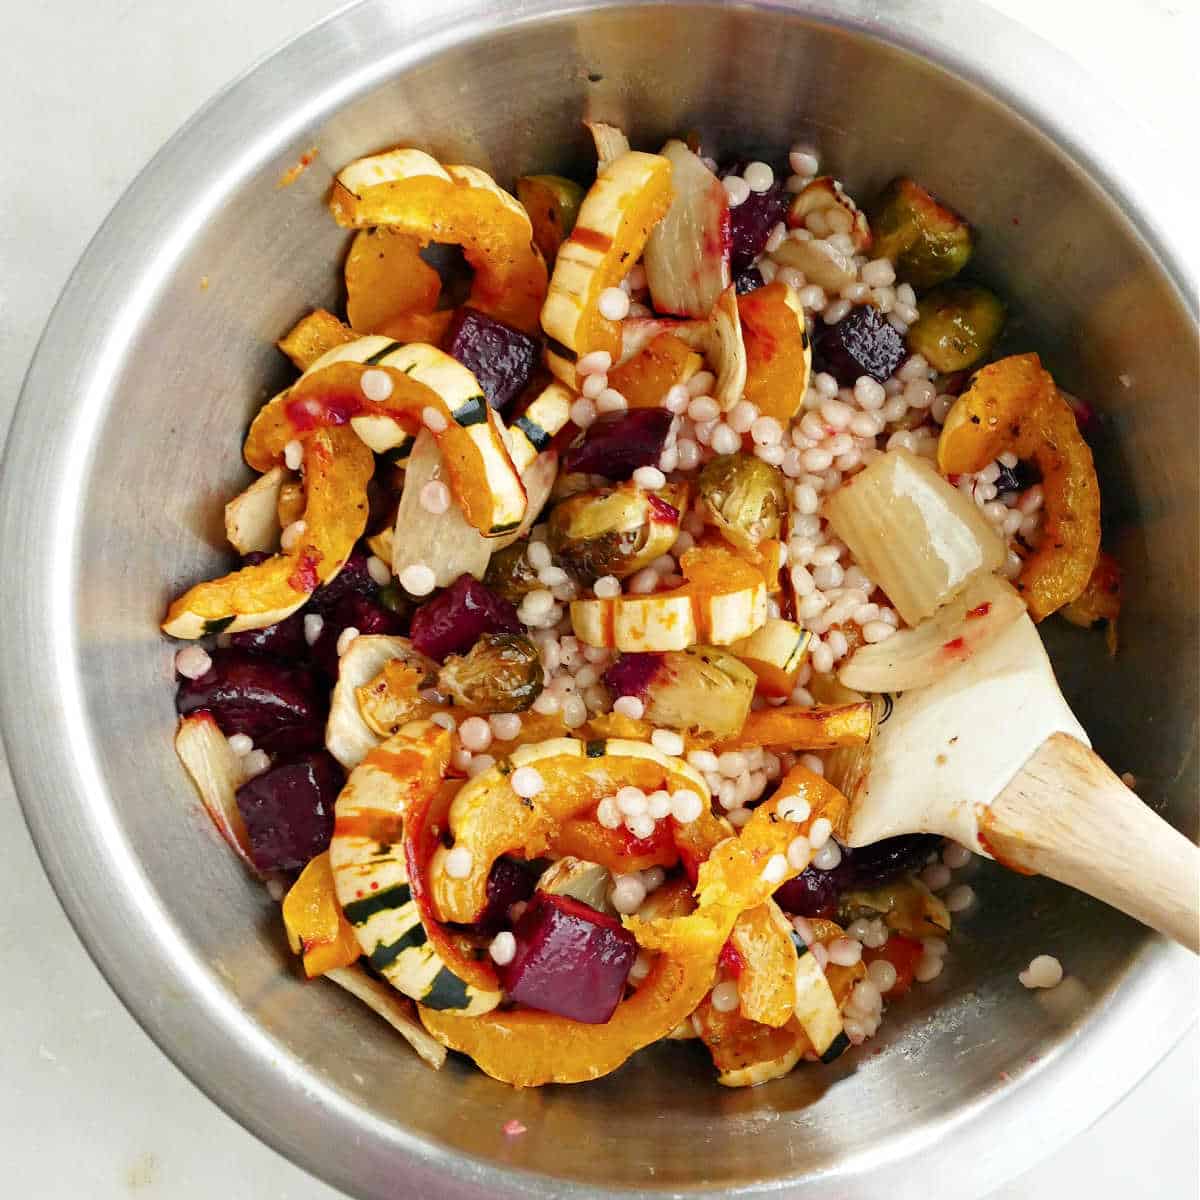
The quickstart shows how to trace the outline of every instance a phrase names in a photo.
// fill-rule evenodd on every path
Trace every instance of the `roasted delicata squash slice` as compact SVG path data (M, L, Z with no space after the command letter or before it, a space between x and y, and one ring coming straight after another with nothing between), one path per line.
M440 798L452 743L449 732L429 722L413 722L373 751L353 770L337 802L335 829L329 853L338 902L372 968L402 993L430 1007L477 1017L498 1005L503 995L489 966L470 957L449 932L441 928L422 903L420 874L424 869L420 847L430 808Z
M249 836L236 800L237 789L245 782L245 770L240 759L231 748L225 735L207 711L181 719L175 742L176 752L193 782L209 816L224 839L253 874L260 875L251 858Z
M354 341L358 335L333 314L323 309L316 309L301 319L276 345L286 355L301 372L305 371L330 350Z
M759 630L731 646L732 652L755 673L758 681L757 690L763 695L771 697L790 696L796 685L796 681L806 660L811 633L794 622L780 618L769 618Z
M361 230L354 236L344 269L347 297L347 316L351 328L359 334L388 333L390 321L412 314L428 314L434 311L441 289L441 280L438 274L420 255L421 244L416 237L390 226L379 226Z
M812 352L803 311L795 292L784 283L775 282L737 298L737 304L746 359L745 399L756 405L760 415L773 417L786 426L801 408L810 377Z
M791 925L773 899L743 912L734 926L729 940L743 965L737 979L740 1012L750 1020L777 1027L787 1024L793 1017L796 998L796 973L798 958Z
M648 595L624 595L571 602L571 617L575 635L588 645L619 649L624 652L681 650L699 642L726 646L749 636L763 625L767 616L767 593L762 573L735 553L707 547L688 551L680 560L685 583L676 589Z
M338 574L365 528L367 517L367 486L374 468L373 455L350 428L317 429L305 439L303 468L306 497L304 528L291 550L212 581L196 585L172 604L161 628L170 636L191 640L213 633L263 628L279 622L301 607L317 587Z
M290 947L301 957L306 975L311 978L336 968L349 966L360 957L361 951L353 929L346 920L337 901L328 851L311 860L285 896L282 905L282 915Z
M553 382L543 389L512 422L508 429L508 442L513 463L517 470L523 473L539 455L548 450L557 434L565 428L570 418L570 408L576 396L559 382Z
M472 373L435 347L413 344L394 352L388 365L338 361L306 374L279 402L272 401L255 421L248 436L246 454L261 462L281 455L288 441L304 438L312 427L348 425L374 451L391 439L386 431L396 426L414 437L423 425L431 426L444 460L450 489L470 524L486 536L498 536L517 527L526 512L525 492L511 461L500 421L488 405Z
M608 371L608 384L624 396L629 408L656 408L661 406L663 399L672 386L685 385L701 368L704 359L685 341L671 332L665 331L658 334L642 349L627 361Z
M721 741L717 748L722 751L759 746L795 750L812 750L865 744L871 736L874 728L872 704L865 700L851 704L807 707L791 705L760 709L749 714L740 732L732 738Z
M553 340L548 351L548 364L556 376L572 387L575 382L574 362L592 352L606 351L616 363L622 349L619 325L600 314L599 297L605 289L618 285L641 256L651 230L669 208L672 198L670 162L662 156L628 151L601 166L597 179L584 199L573 231L560 248L541 315L543 330Z
M401 149L355 161L337 175L330 201L330 209L339 225L361 229L380 225L415 238L422 247L433 242L459 245L475 273L469 303L474 307L531 333L537 328L538 314L547 293L546 267L533 241L532 225L523 207L480 169L464 166L442 166L420 151Z
M709 792L700 774L679 759L668 757L647 743L617 739L588 742L568 737L518 747L509 758L466 782L452 801L447 822L453 846L435 849L430 862L429 875L434 911L440 920L468 924L478 919L486 902L486 885L493 862L503 853L514 853L527 859L539 858L555 844L556 835L565 822L593 810L599 802L624 786L639 786L645 791L690 789L698 793L707 805ZM513 771L526 766L536 769L547 785L531 799L519 797L510 784ZM466 848L472 865L465 877L455 877L446 870L450 849Z
M1079 429L1075 415L1035 353L1008 357L983 367L948 413L938 444L938 468L946 476L981 470L1007 450L1035 462L1041 474L1044 497L1042 538L1037 548L1028 552L1015 585L1027 603L1031 617L1038 621L1079 597L1087 586L1097 560L1100 541L1100 491L1091 452Z

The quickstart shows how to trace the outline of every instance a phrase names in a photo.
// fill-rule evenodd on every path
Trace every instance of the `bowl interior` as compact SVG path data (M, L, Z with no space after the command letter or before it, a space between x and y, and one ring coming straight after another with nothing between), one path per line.
M172 753L171 652L155 630L169 596L225 563L220 507L246 480L239 447L250 414L289 377L272 342L312 305L337 306L345 239L322 205L334 169L355 156L400 142L491 170L507 186L522 172L588 170L585 116L616 122L648 150L679 131L700 130L710 153L780 155L795 141L817 145L824 164L864 201L896 173L912 174L970 217L983 234L975 271L1010 300L1012 348L1039 350L1061 384L1106 414L1100 460L1109 539L1127 574L1120 657L1108 660L1101 637L1048 621L1045 631L1070 700L1113 768L1134 772L1147 799L1195 834L1197 419L1194 327L1182 299L1133 222L1072 155L977 83L861 29L778 8L686 5L604 7L484 29L471 5L456 30L413 50L406 17L381 4L338 19L249 79L168 151L171 178L152 173L118 227L129 256L107 235L108 263L82 282L120 301L107 324L63 351L95 356L80 368L71 503L58 511L51 572L75 631L55 657L73 697L67 735L96 766L85 783L93 811L74 822L96 879L122 878L114 909L153 926L154 962L120 969L142 1019L226 1102L289 1153L363 1195L502 1193L514 1183L486 1175L486 1163L546 1174L545 1195L578 1185L727 1193L805 1177L819 1194L857 1195L880 1164L935 1140L1070 1049L1078 1033L1116 1004L1132 970L1150 953L1144 931L1089 899L981 864L973 880L982 902L959 922L950 967L936 984L891 1007L879 1039L824 1070L801 1070L763 1089L729 1092L716 1087L704 1054L688 1044L654 1049L593 1086L515 1093L456 1061L432 1076L388 1029L331 986L300 984L289 962L276 907L244 875L212 831ZM1016 972L1043 950L1061 955L1074 984L1037 997L1016 986ZM287 88L296 106L291 118L234 145L229 122L254 130L254 102L278 113ZM102 963L120 958L121 930L93 915L80 918ZM93 882L58 865L55 876L76 916L96 900ZM320 156L290 188L277 187L281 171L311 145ZM441 1176L421 1145L465 1153ZM35 370L24 405L49 403ZM529 1127L521 1139L500 1134L510 1117Z

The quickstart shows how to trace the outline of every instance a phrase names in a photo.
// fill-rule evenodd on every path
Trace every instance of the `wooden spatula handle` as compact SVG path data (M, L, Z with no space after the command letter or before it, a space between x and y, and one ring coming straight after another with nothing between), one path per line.
M1054 878L1102 900L1200 954L1200 850L1141 801L1087 746L1064 733L1050 736L988 808L980 823L983 839L996 858L1004 864Z

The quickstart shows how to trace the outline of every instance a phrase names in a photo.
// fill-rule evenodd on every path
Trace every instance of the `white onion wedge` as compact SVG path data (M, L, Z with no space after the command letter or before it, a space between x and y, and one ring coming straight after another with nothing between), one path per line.
M684 321L671 318L651 317L628 317L622 323L622 345L617 365L622 365L637 356L661 333L671 333L687 343L693 350L706 351L709 343L709 321L691 320Z
M588 122L583 122L592 136L598 159L598 168L602 168L622 155L630 151L631 145L626 135L617 127L601 122Z
M240 759L229 746L228 740L208 712L182 719L175 740L176 751L192 780L211 819L226 842L253 873L259 874L251 859L248 834L236 800L236 791L245 780L245 772Z
M906 623L915 627L964 588L974 575L996 572L1005 561L1005 546L976 504L941 476L931 463L907 450L897 449L884 454L830 495L823 510L836 535L843 540L862 569L884 592Z
M984 575L972 580L961 593L916 627L899 631L881 643L862 645L837 673L844 686L865 692L900 692L930 685L982 649L1026 611L1026 605L1014 588L998 576Z
M447 1055L445 1048L427 1033L415 1016L412 1002L392 988L367 974L361 966L354 965L332 969L325 972L323 977L333 981L384 1019L407 1041L425 1063L436 1070L442 1068Z
M742 399L745 388L748 368L735 289L731 285L719 298L710 315L707 342L707 357L718 375L713 394L722 411L727 411Z
M645 248L643 262L655 311L697 318L706 317L730 282L731 240L728 195L720 181L682 141L672 139L660 153L671 162L674 199L666 215L652 231Z
M787 224L790 228L806 227L807 216L815 212L821 212L827 215L834 209L839 209L846 213L850 227L848 231L856 252L864 252L871 245L872 235L866 218L851 198L845 194L841 183L830 176L821 176L810 181L793 199L788 209Z
M225 525L227 538L235 550L242 555L258 552L274 552L278 546L280 531L278 504L280 494L285 483L295 477L278 465L262 475L242 492L227 503L225 509Z
M799 240L789 237L774 251L772 257L778 263L796 268L803 273L809 283L818 285L828 293L835 294L857 281L857 271L852 256L834 248L826 241L817 239Z

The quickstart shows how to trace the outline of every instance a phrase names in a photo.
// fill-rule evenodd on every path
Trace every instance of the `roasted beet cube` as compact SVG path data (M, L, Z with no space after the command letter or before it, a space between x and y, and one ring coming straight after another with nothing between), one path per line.
M887 317L872 305L856 306L840 321L832 325L818 325L813 347L814 369L832 374L841 386L852 387L858 378L865 375L883 384L891 376L905 356L904 342L898 331L888 322Z
M739 272L734 280L736 295L743 295L765 286L765 281L757 267L750 266Z
M731 267L735 277L752 263L757 256L762 253L773 229L785 218L790 198L785 187L785 178L777 174L770 188L760 193L751 191L746 200L730 209L732 246ZM721 172L722 177L731 174L741 175L747 163L739 162Z
M836 919L838 903L842 891L851 886L850 873L840 867L826 872L810 865L798 876L782 885L774 894L774 899L786 913L811 918Z
M236 799L248 833L251 857L256 867L261 871L299 869L328 847L333 832L335 802L345 780L340 766L327 752L318 751L275 766L244 784L238 791Z
M619 921L567 896L539 892L513 930L517 945L514 960L499 969L500 979L512 1001L588 1024L602 1024L610 1019L622 997L626 980L637 954L637 942Z
M448 353L474 373L492 408L502 411L527 387L539 360L540 349L537 341L515 327L470 307L463 307L457 312L448 329L446 342Z
M600 475L612 480L627 480L638 467L657 465L673 419L672 414L663 407L606 413L598 417L585 431L582 440L568 450L564 463L565 471Z
M381 589L371 576L368 567L369 552L359 546L351 554L337 575L326 584L316 589L306 606L313 611L324 613L334 608L347 595L353 594L373 596Z
M486 886L486 906L473 927L478 933L489 936L493 935L510 924L509 911L514 904L528 900L535 890L537 879L536 873L526 864L506 857L499 857L493 865Z
M449 587L417 609L412 618L410 635L415 648L430 657L442 662L448 655L466 653L483 633L520 633L523 628L513 605L496 594L469 574L463 574Z
M235 650L213 650L211 668L198 679L180 678L176 699L177 712L184 715L207 709L227 736L240 732L250 737L257 747L271 753L290 753L322 746L328 702L313 673L305 667L291 666Z
M230 648L254 654L267 655L282 659L301 659L307 656L308 646L304 636L304 625L303 612L299 611L282 621L262 629L244 631L230 636Z
M843 851L843 855L849 859L853 887L870 889L882 885L903 872L917 869L924 865L929 856L941 846L942 838L936 835L914 834L889 838L864 847Z
M353 592L343 596L336 606L323 614L324 622L321 632L312 648L313 663L330 679L336 679L338 668L338 640L345 629L353 627L361 634L398 635L404 632L404 618L369 596Z

